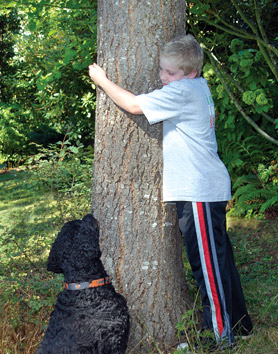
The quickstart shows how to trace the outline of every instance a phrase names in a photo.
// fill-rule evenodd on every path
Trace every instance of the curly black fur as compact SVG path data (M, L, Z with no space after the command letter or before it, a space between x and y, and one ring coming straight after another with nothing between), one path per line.
M116 292L111 283L95 288L90 288L82 290L63 290L59 295L54 310L51 315L48 327L36 354L124 354L127 346L129 331L129 316L125 298ZM99 229L97 220L90 214L81 219L69 222L64 225L52 246L48 260L47 269L55 273L63 273L66 283L92 282L92 280L104 278L107 274L100 259L101 254L99 246Z

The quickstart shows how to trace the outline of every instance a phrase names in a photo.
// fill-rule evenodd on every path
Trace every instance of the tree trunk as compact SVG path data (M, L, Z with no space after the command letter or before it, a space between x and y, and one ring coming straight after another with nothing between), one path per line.
M94 175L92 206L93 213L100 223L101 231L102 258L106 268L112 278L115 288L127 298L132 320L132 325L128 352L137 352L137 348L144 346L143 354L147 352L146 347L153 339L163 347L175 344L177 340L175 327L186 309L189 302L185 284L185 279L182 260L182 241L178 228L175 206L162 203L162 124L150 126L144 116L133 116L118 108L100 88L97 93ZM158 73L159 63L159 47L174 36L184 33L185 23L185 5L183 0L166 1L166 0L135 1L113 0L98 0L98 64L102 66L111 80L136 94L149 92L160 86Z

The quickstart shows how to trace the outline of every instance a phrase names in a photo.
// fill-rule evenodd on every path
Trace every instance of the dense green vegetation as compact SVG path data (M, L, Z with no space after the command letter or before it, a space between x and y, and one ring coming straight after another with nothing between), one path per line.
M62 279L46 272L45 263L51 243L65 221L84 216L90 209L93 155L95 91L87 75L87 67L96 57L96 26L97 12L95 0L20 1L6 0L0 4L0 162L0 214L1 218L0 239L0 303L1 353L34 353L60 288ZM249 309L255 324L255 336L244 343L240 341L234 353L278 353L277 308L277 282L278 270L276 245L278 232L277 216L278 204L277 99L277 2L268 0L239 0L219 1L199 0L188 4L188 31L194 34L203 46L206 58L204 74L210 85L215 100L219 152L232 177L234 196L229 206L229 231L234 246ZM185 258L185 266L192 295L196 300L196 308L185 315L185 321L177 326L191 338L195 336L199 302L198 293ZM245 219L233 219L232 216L245 216ZM163 353L156 347L153 353Z
M278 181L277 177L278 157L277 147L278 143L277 131L278 127L277 110L278 95L277 84L278 73L277 62L278 53L277 2L268 0L259 1L255 0L243 1L233 0L225 1L197 0L192 3L188 2L188 23L189 29L203 46L206 58L206 63L204 69L204 76L210 85L216 106L216 130L220 154L232 177L234 196L233 214L242 215L262 215L266 210L278 205Z
M94 134L94 112L95 98L93 88L87 74L87 67L95 57L96 49L96 1L81 0L74 2L67 1L49 2L37 1L33 3L27 2L11 2L6 6L1 4L0 10L1 32L1 56L3 65L1 65L0 124L0 161L5 162L9 165L16 165L25 161L28 156L37 152L37 144L45 146L59 140L66 134L68 139L88 145L92 143Z

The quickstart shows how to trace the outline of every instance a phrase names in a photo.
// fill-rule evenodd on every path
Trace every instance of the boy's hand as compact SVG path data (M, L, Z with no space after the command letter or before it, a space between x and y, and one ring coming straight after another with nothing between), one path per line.
M99 66L95 63L89 66L89 74L90 78L94 81L96 85L100 85L101 87L101 82L106 78L106 74L104 70Z
M143 113L137 102L134 94L128 91L123 89L108 79L105 72L101 67L94 63L89 66L89 74L90 78L94 81L96 85L99 85L116 104L128 112L134 114L143 114Z

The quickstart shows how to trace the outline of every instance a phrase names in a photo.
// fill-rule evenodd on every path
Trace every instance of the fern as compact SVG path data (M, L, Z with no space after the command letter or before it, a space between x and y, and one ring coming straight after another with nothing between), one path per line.
M219 153L224 163L227 167L233 179L237 179L240 175L244 174L246 175L250 174L254 174L259 164L267 163L269 160L269 156L273 156L273 148L265 143L262 139L258 139L258 137L254 135L248 136L243 137L243 131L234 132L232 133L228 131L224 130L220 127L218 135L223 135L226 137L221 139L220 140L218 145L219 149Z
M271 198L264 203L263 204L260 209L260 212L264 213L267 209L274 206L278 206L278 189L276 192L276 195Z
M234 207L229 211L229 215L235 215L239 216L248 215L258 215L263 213L269 208L274 206L278 206L278 188L277 184L267 183L269 184L264 184L259 175L250 174L241 176L234 184L235 194L234 192L233 200L235 203Z

